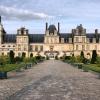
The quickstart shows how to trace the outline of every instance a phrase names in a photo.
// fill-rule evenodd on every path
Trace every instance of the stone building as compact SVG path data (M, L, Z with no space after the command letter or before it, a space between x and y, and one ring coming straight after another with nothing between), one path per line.
M24 53L26 57L30 57L30 55L36 56L38 55L45 56L49 56L50 58L54 58L56 56L60 57L64 55L71 56L74 54L75 56L80 55L80 52L83 51L86 57L89 58L91 57L93 49L94 50L96 50L98 54L99 56L100 54L100 34L98 33L98 29L96 29L94 33L86 33L86 30L81 24L74 29L73 28L71 33L60 33L60 23L58 23L58 25L57 29L55 25L49 25L49 27L47 22L46 25L45 34L29 34L29 30L24 27L21 28L17 30L17 34L7 34L1 22L1 16L0 19L0 55L8 55L11 50L13 50L15 54L15 56L22 56L23 52Z

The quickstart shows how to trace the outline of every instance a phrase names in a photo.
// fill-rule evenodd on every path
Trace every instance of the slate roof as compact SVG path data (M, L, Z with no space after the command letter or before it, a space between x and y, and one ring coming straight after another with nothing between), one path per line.
M44 41L44 34L29 34L29 42L32 43L43 43ZM4 42L7 43L16 43L16 34L5 34L4 38ZM68 38L72 38L72 34L70 33L60 33L60 38L64 38L65 43L67 41L68 43ZM86 33L87 38L90 38L91 39L96 37L95 34L91 33L87 34ZM100 38L100 34L99 33L97 37Z
M29 42L32 43L43 43L44 41L44 34L29 34Z
M73 37L72 36L72 34L70 33L60 33L60 37L65 39Z
M15 43L16 41L16 34L5 34L4 37L4 42L7 43Z
M29 42L32 43L43 43L44 41L44 34L29 34ZM6 34L4 37L4 42L7 43L16 43L16 34Z

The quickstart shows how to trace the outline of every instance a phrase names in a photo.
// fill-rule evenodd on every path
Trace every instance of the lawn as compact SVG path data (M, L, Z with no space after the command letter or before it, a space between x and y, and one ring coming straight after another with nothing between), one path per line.
M85 67L86 68L93 71L100 73L100 64L90 64L86 65L87 64L83 65L83 69Z

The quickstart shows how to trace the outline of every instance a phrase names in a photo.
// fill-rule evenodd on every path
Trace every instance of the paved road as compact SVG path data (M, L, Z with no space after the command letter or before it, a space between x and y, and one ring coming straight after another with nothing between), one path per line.
M6 99L9 100L100 100L100 81L97 77L97 76L91 73L87 72L82 72L82 71L75 68L68 64L64 63L60 61L53 60L49 60L37 65L37 66L30 70L33 72L31 73L33 77L30 82L30 83L25 86L20 90L15 93L8 98Z

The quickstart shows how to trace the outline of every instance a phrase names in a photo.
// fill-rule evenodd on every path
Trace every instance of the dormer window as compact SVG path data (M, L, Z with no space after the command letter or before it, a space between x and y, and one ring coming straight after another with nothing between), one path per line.
M18 36L19 35L27 35L28 34L28 30L26 28L23 27L21 28L17 31Z

